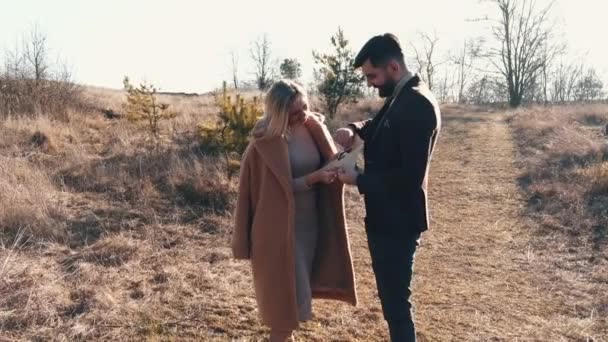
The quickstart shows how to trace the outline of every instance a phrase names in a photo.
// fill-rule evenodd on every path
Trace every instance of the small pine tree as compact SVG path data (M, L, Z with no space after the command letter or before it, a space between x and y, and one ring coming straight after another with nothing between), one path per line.
M280 64L280 72L282 77L287 79L296 80L300 78L302 74L301 65L299 61L295 58L291 59L287 58Z
M356 102L357 98L362 96L362 89L364 77L356 72L353 66L354 58L354 54L349 47L349 42L346 38L342 29L338 27L338 32L331 38L331 42L335 50L334 54L323 54L313 51L313 57L319 68L315 70L315 75L318 81L317 90L330 118L334 117L340 105L349 102Z
M221 96L216 96L216 102L220 109L218 114L219 120L216 124L204 124L198 125L203 147L208 151L219 153L223 153L226 157L228 171L229 177L238 169L239 163L234 157L235 155L240 157L244 152L249 141L249 136L256 123L263 113L261 106L257 97L250 101L246 101L241 95L237 94L233 103L231 96L227 95L227 87L226 82L224 82Z
M168 110L169 105L163 103L159 103L156 97L157 89L151 84L142 83L139 87L134 87L130 82L128 77L125 77L123 81L124 88L127 92L127 101L123 106L128 120L135 123L143 123L146 127L149 140L153 141L156 148L159 149L161 140L160 121L170 119L175 117L176 113Z

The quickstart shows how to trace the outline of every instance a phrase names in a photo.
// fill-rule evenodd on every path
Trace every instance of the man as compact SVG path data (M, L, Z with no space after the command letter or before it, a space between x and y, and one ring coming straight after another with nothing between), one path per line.
M399 41L394 35L388 33L370 39L356 56L354 66L361 69L367 80L367 84L378 89L380 96L386 98L384 105L373 119L353 123L335 133L336 142L349 151L353 143L355 133L365 142L364 151L365 168L363 172L356 170L341 170L338 176L343 183L355 185L364 197L366 210L365 227L379 296L392 341L415 341L415 330L411 312L410 287L414 257L420 235L430 226L427 204L427 180L430 160L441 125L440 111L436 100L419 75L411 73L407 68Z

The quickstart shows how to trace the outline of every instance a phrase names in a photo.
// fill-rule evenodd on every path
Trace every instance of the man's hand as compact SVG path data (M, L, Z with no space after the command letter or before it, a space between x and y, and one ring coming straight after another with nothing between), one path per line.
M350 128L339 128L335 133L334 139L336 143L342 146L345 151L350 151L354 142L354 133L352 129Z
M350 169L346 170L342 168L338 171L338 178L342 183L352 185L356 185L357 181L357 177L359 176L359 171L355 169Z

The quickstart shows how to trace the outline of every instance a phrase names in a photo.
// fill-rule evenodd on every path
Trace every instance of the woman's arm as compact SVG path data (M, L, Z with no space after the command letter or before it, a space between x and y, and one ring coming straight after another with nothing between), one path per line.
M325 184L329 184L333 182L336 178L337 174L335 170L318 170L301 177L295 178L293 181L293 188L294 192L300 192L310 190L314 184L321 183Z

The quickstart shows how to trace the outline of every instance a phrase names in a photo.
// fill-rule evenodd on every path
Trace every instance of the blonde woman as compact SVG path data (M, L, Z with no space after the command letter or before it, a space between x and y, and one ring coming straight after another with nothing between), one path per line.
M233 254L236 259L251 259L257 305L262 322L271 328L270 341L290 341L294 329L303 321L310 320L312 316L311 305L312 298L320 298L340 300L356 305L355 283L343 207L343 184L338 181L336 172L318 170L322 165L336 155L337 150L320 114L308 112L308 98L300 85L288 80L281 80L273 84L265 97L265 115L254 128L251 141L243 157L240 174L239 190L232 241Z

